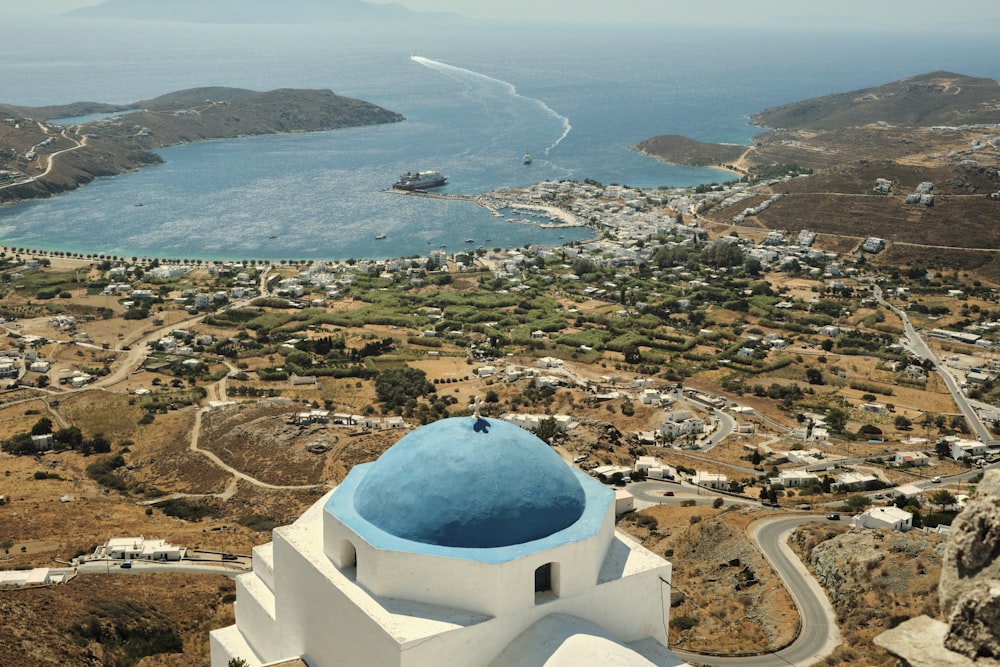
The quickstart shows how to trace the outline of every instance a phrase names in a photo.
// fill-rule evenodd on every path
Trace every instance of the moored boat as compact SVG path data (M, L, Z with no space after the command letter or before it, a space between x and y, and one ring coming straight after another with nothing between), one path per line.
M421 172L406 172L402 174L397 182L392 185L393 189L409 191L422 190L439 187L445 185L447 181L447 177L436 171L427 171Z

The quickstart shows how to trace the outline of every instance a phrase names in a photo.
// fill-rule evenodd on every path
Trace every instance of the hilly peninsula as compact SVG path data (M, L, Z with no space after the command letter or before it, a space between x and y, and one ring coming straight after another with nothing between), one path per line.
M871 88L825 96L766 109L752 116L753 124L771 129L756 136L748 146L704 143L676 135L657 136L642 142L633 148L672 164L721 167L737 175L741 196L725 198L723 185L702 185L698 213L702 224L718 230L764 229L795 234L802 230L857 239L872 237L892 245L868 261L931 265L940 262L966 270L1000 277L1000 259L992 250L1000 246L996 221L1000 211L1000 85L997 81L944 72L933 72Z
M765 171L774 166L793 165L806 170L840 167L859 161L891 161L906 165L940 166L968 161L988 147L977 144L982 128L1000 124L1000 83L994 80L938 71L908 78L875 87L821 97L765 109L751 116L751 124L771 130L755 136L749 146L703 143L679 135L661 135L639 142L634 149L672 164L701 167L720 166L744 175Z
M71 190L98 177L120 174L163 161L155 149L198 141L269 134L322 131L403 121L403 116L367 102L337 95L329 90L280 89L266 92L220 87L190 89L124 105L84 102L36 108L0 105L0 203L43 197ZM73 118L100 115L86 122L53 123L50 119Z

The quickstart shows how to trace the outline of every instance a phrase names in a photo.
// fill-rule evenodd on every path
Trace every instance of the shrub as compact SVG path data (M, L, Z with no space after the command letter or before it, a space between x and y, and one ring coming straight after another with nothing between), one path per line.
M681 631L685 631L693 628L698 625L697 619L689 616L680 616L671 618L670 623L671 628Z

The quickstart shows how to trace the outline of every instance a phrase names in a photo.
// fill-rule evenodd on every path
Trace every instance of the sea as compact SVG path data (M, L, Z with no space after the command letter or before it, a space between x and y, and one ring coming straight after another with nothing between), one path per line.
M1000 76L1000 41L990 34L879 31L871 26L853 32L770 28L718 29L680 25L608 26L452 23L409 27L211 25L55 17L11 20L0 43L0 104L42 106L83 100L126 104L181 89L224 85L264 91L279 88L325 88L404 114L404 122L360 128L193 143L159 150L164 162L132 173L99 179L69 193L0 208L0 246L119 256L198 260L332 260L421 256L431 249L515 248L533 244L558 245L591 237L588 228L553 229L510 222L470 202L406 196L385 191L403 171L434 169L449 177L443 193L470 195L549 180L578 179L648 188L689 186L732 179L725 171L670 166L630 149L639 141L659 134L682 134L698 140L746 144L761 130L748 124L750 115L767 107L831 93L855 90L938 69L993 78ZM531 165L521 164L524 152L532 155Z

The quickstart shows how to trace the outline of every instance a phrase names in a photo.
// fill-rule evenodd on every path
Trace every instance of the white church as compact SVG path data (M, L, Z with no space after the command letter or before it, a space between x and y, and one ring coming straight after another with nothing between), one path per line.
M563 462L551 448L528 431L498 420L467 416L439 421L410 432L374 462L354 467L342 483L290 525L275 529L272 542L253 549L253 571L237 578L236 624L211 633L211 667L226 667L234 657L250 666L329 667L550 666L671 666L685 664L667 649L671 565L616 529L613 491Z

